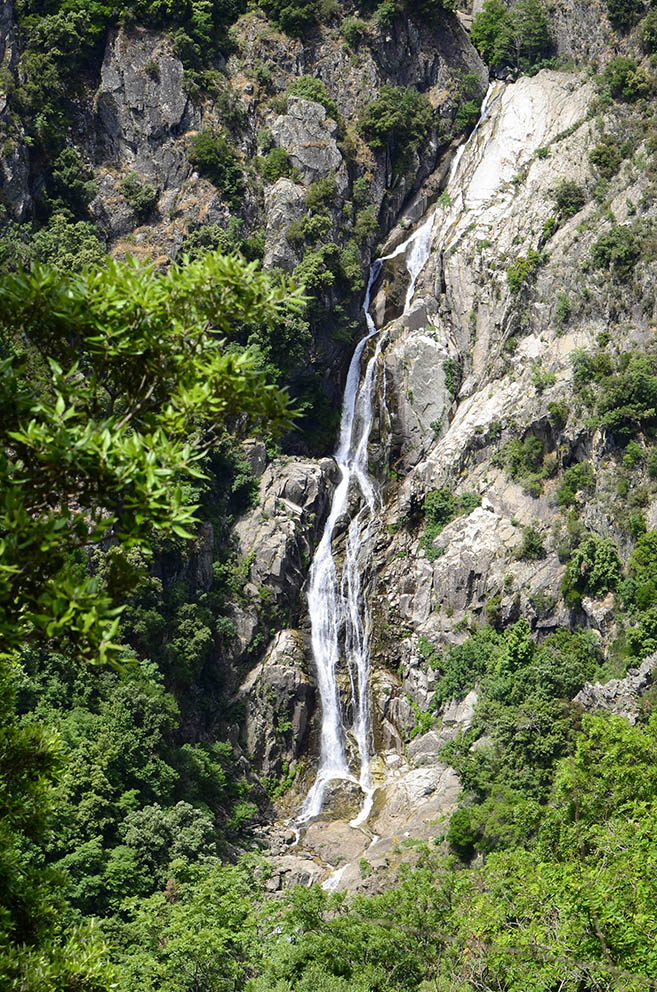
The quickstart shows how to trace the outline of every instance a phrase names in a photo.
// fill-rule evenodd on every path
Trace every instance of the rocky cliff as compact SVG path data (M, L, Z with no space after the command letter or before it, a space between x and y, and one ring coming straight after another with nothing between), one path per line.
M487 624L501 637L523 619L536 645L556 632L589 631L588 649L618 680L571 693L581 710L606 706L635 718L636 698L651 689L650 665L623 679L626 667L655 650L654 592L645 576L649 536L657 527L654 394L655 250L657 128L651 103L654 81L649 61L620 64L617 55L642 57L635 34L615 31L601 5L563 2L554 13L555 50L578 65L493 81L482 118L467 144L458 108L483 96L489 77L464 28L470 18L443 11L430 27L406 12L385 23L367 20L357 41L347 44L337 13L303 40L287 38L257 10L238 18L225 53L215 59L211 86L193 86L172 37L149 26L113 25L70 113L68 139L95 184L88 215L110 253L152 259L159 267L205 243L252 250L265 266L296 274L315 290L311 346L294 371L298 377L318 373L334 427L348 359L364 325L358 314L371 257L392 254L414 226L432 216L431 253L404 314L407 273L400 256L386 259L372 287L371 311L380 332L369 470L382 500L374 534L359 565L372 622L370 673L374 807L365 825L350 826L362 800L358 789L336 785L323 818L300 831L290 826L312 781L320 721L306 602L308 572L339 477L329 451L330 428L317 446L299 442L272 459L260 438L242 445L258 487L257 504L236 522L233 535L245 579L229 610L235 637L216 654L226 681L227 710L217 716L243 766L268 782L273 799L261 837L275 854L272 889L297 879L370 890L415 841L441 838L462 786L443 748L467 739L470 749L489 745L481 709L481 672L445 699L445 654ZM20 45L11 3L4 0L0 14L0 45L5 93L1 101L3 203L9 225L36 218L55 165L36 153L9 96L21 82ZM368 136L363 112L392 86L424 93L428 105L426 133L403 149ZM198 586L209 586L215 548L209 531L199 538ZM336 557L343 555L347 517L336 525ZM201 139L215 150L211 169Z

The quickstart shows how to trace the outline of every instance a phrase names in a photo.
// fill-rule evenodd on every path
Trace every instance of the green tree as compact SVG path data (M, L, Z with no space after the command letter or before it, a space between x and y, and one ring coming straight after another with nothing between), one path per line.
M410 87L395 87L385 83L381 88L379 96L364 108L359 119L359 131L373 150L388 149L395 172L401 173L409 166L414 153L428 136L432 122L432 108L427 96Z
M91 643L104 657L119 620L107 597L101 593L98 579L78 564L72 571L70 556L111 537L132 544L144 541L152 527L187 535L194 520L193 506L186 506L179 480L186 475L201 477L200 458L226 417L242 411L279 423L288 414L287 396L267 382L252 352L225 350L223 342L241 321L269 322L298 302L282 283L275 285L240 258L209 255L196 262L173 267L164 275L127 263L108 262L104 268L65 278L53 270L39 266L6 279L0 291L0 311L6 357L1 364L3 446L0 563L4 580L0 597L0 630L5 646L18 646L34 635Z

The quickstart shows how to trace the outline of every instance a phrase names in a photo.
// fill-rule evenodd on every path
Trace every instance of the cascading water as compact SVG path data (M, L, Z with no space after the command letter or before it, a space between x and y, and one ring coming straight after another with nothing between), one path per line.
M345 390L338 447L334 456L341 473L325 528L311 566L308 598L313 650L322 708L320 758L317 777L302 807L298 822L306 822L320 815L327 784L335 780L346 780L360 785L365 797L360 813L350 824L357 827L367 819L372 806L374 791L370 774L371 728L369 708L369 654L370 620L368 606L361 594L360 554L370 537L379 500L378 492L367 470L368 445L374 413L373 394L376 366L385 338L380 337L368 362L361 382L361 359L367 344L378 332L370 311L371 293L384 261L405 254L409 280L404 309L405 314L411 305L417 280L429 256L435 217L433 212L414 233L391 253L375 261L371 267L363 306L368 332L356 348L350 364ZM360 507L351 520L347 531L343 570L339 578L332 545L337 522L348 510L352 485L359 490ZM350 686L352 723L347 728L338 685L341 635L344 629L344 653ZM353 736L358 751L359 775L354 775L350 770L346 746L349 733ZM454 180L465 145L456 151L447 186ZM490 92L489 88L480 120L484 117Z

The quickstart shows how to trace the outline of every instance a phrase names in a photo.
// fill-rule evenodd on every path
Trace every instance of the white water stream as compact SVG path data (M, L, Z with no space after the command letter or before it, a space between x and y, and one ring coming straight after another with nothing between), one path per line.
M377 364L386 335L380 336L361 378L361 358L368 342L379 333L370 312L371 293L384 261L405 254L409 280L403 313L407 313L411 305L417 280L430 254L436 213L435 210L409 238L388 255L375 261L371 267L363 307L369 333L356 346L349 369L344 395L339 442L334 456L341 474L327 521L311 567L308 595L313 650L322 709L319 769L315 781L304 802L297 822L302 823L316 818L321 812L327 785L335 779L359 784L364 796L360 813L350 824L355 827L365 822L372 808L374 792L370 770L371 746L371 727L369 703L369 656L370 620L367 602L361 594L361 573L359 559L370 538L380 500L376 486L368 472L368 445L374 414L373 397ZM333 550L333 540L338 522L350 510L349 501L353 489L358 506L348 526L343 567L340 575ZM467 142L456 150L447 185L448 190L455 179L464 150L477 134L478 124ZM342 657L346 663L350 701L346 709L341 702L339 676ZM346 743L351 739L357 747L358 774L351 770ZM483 103L480 121L484 119L490 92Z

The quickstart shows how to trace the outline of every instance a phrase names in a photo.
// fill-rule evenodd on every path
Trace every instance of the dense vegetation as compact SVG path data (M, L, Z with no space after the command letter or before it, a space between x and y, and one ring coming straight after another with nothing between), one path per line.
M338 335L354 334L343 304L362 289L365 260L380 229L365 173L352 168L348 201L338 223L332 213L337 183L331 175L313 182L288 236L301 256L295 271L304 299L278 273L260 274L265 234L257 227L206 225L186 235L178 263L163 273L136 263L110 263L88 212L96 183L68 138L74 97L93 76L109 28L128 22L170 30L192 94L217 84L217 56L231 51L230 26L248 5L237 0L192 0L179 4L16 0L24 43L19 86L9 94L12 110L28 128L33 167L44 170L33 225L16 225L5 215L0 267L16 271L0 287L1 458L0 471L0 985L26 992L383 992L645 990L657 981L655 856L657 723L648 693L634 727L618 717L586 716L571 700L585 681L619 673L657 648L657 532L649 529L645 510L657 476L657 358L653 351L600 346L573 354L573 405L551 399L540 436L518 426L491 462L536 498L549 489L562 517L553 534L533 524L519 528L518 562L542 561L549 547L566 567L559 595L575 619L585 597L612 597L619 632L608 656L588 631L557 629L537 642L530 624L553 613L557 597L534 593L525 616L502 617L502 595L513 593L513 581L489 598L482 622L462 625L463 643L445 648L421 640L420 652L438 679L430 712L419 714L422 730L436 722L441 705L480 687L474 726L443 752L464 784L460 808L400 873L397 886L374 897L331 895L314 886L272 901L263 862L237 855L264 791L245 771L218 727L231 705L221 664L236 637L233 609L250 569L231 543L232 522L254 499L254 481L238 440L254 424L273 446L272 432L289 427L295 414L282 387L308 361L311 330L329 311ZM411 87L382 86L349 136L335 101L319 79L301 75L284 93L319 102L334 120L352 167L356 139L387 159L391 180L398 183L437 126L428 96ZM262 130L254 168L236 149L240 114L227 98L221 127L202 128L189 144L188 159L237 214L248 184L299 176L289 156ZM393 31L403 11L437 21L448 2L383 0L344 10L327 0L260 0L274 27L300 38L336 21L351 57L379 31ZM554 53L548 15L538 0L486 1L473 26L472 38L490 66L535 72ZM628 293L655 244L649 224L606 217L583 264L619 293ZM628 130L622 141L601 130L590 153L597 186L563 181L552 190L555 214L545 240L595 199L601 204L636 142ZM627 545L585 527L581 508L606 485L605 466L559 446L572 414L605 439L616 491L605 491L607 515ZM420 552L433 562L444 528L479 505L479 495L446 487L429 492L412 520ZM601 102L616 101L623 115L641 111L655 90L652 74L633 57L611 59L598 78ZM525 309L549 254L540 246L503 261L513 307ZM141 224L153 218L159 190L129 171L119 189ZM636 0L607 0L612 24L627 32L646 12ZM470 128L478 115L478 89L465 77L454 128ZM213 527L212 574L199 578L200 519ZM554 320L562 331L581 302L560 294ZM645 52L657 50L654 10L638 27ZM465 370L447 358L443 376L456 399ZM532 378L539 395L555 383L537 361ZM298 414L318 400L295 381ZM282 624L262 599L262 629ZM335 423L335 412L322 408L319 419ZM272 86L263 67L257 85Z

